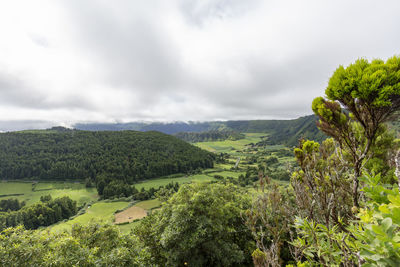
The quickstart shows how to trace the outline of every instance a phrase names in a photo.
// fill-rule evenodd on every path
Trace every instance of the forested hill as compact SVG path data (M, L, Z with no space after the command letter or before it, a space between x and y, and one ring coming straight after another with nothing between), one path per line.
M303 138L311 140L320 141L324 140L327 137L316 127L317 117L313 115L311 115L292 120L263 120L241 121L230 121L226 122L227 127L239 132L264 132L269 134L266 143L271 144L283 144L291 146L297 145L299 139Z
M51 130L0 133L0 179L44 179L53 180L76 179L91 179L94 183L99 177L111 180L118 180L130 184L137 180L190 171L197 168L207 168L213 166L213 154L207 152L169 135L157 132L120 131L116 132L108 131L96 132L72 130L67 131L56 129Z
M120 131L125 130L148 131L157 131L168 134L175 134L181 132L202 132L212 130L217 130L220 126L224 125L219 122L188 122L158 123L151 123L131 122L129 123L100 123L80 124L76 124L73 126L75 129L91 131Z
M229 139L230 140L236 140L243 139L245 135L234 131L217 131L213 130L215 131L199 132L180 132L173 135L178 138L187 142L196 143L194 142L216 141L221 141Z
M315 115L310 115L291 120L253 120L231 121L200 122L198 123L194 122L184 123L186 122L166 123L135 123L101 124L77 124L73 126L77 129L88 130L112 130L114 131L132 129L132 130L145 131L151 130L158 131L169 134L176 134L182 132L203 132L218 131L251 132L269 133L269 137L268 142L271 144L276 144L297 145L298 139L303 137L308 139L320 141L325 138L324 134L317 129L316 124L317 119Z

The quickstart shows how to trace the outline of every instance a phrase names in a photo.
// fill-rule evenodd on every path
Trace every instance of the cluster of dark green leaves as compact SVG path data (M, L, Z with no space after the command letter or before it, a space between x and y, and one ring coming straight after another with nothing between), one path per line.
M145 218L135 231L137 235L152 257L152 263L162 266L231 266L250 265L251 261L250 255L254 245L249 229L245 225L241 215L251 204L250 198L239 188L231 184L226 185L215 183L194 183L184 185L164 204L160 210Z
M0 212L0 230L4 229L8 227L13 227L19 225L24 225L26 229L36 229L41 226L47 226L55 223L64 219L67 219L76 214L77 210L76 201L71 200L69 197L65 196L66 197L57 198L53 200L50 198L52 197L40 199L45 202L40 202L32 205L23 207L17 211Z
M8 199L4 199L0 201L0 212L15 211L16 211L22 208L26 204L25 201L20 202L18 199L15 199L12 198Z
M138 200L146 200L157 197L165 197L170 196L174 193L178 191L180 186L177 182L175 183L171 182L164 186L160 186L157 190L153 187L150 188L146 190L142 187L140 191L138 190L134 187L133 199Z
M52 233L48 231L38 231L24 230L23 227L9 228L0 233L0 266L108 266L149 266L147 263L149 256L146 252L140 245L135 237L131 235L121 235L116 226L106 225L101 225L94 223L85 226L74 225L71 232L56 233Z

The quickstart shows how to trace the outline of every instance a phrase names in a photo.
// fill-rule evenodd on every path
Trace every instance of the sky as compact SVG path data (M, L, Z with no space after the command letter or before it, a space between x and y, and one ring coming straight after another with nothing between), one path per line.
M190 121L268 119L290 119L311 114L311 103L314 97L323 95L330 77L339 65L347 66L359 58L386 59L400 53L400 1L338 0L331 1L241 0L149 0L145 1L119 0L110 1L104 0L25 0L2 0L0 4L0 130L31 128L43 128L54 125L69 126L79 122Z

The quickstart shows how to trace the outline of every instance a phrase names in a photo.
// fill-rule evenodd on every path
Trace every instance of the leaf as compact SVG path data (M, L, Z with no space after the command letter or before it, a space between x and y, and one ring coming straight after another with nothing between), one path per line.
M392 226L392 219L388 217L389 218L384 218L386 219L382 220L381 224L383 228L383 232L384 230L385 232L389 230L388 229Z
M392 195L389 195L388 198L391 203L397 206L400 206L400 196L398 193L396 196Z
M372 225L371 228L374 233L378 235L385 235L385 233L382 228L383 227L381 227L378 225Z

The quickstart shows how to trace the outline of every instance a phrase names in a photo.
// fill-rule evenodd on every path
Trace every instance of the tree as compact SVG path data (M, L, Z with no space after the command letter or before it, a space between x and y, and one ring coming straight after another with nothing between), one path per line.
M351 183L349 176L351 170L343 157L342 151L337 146L331 137L320 144L316 142L302 140L298 148L294 150L296 159L301 169L292 174L291 184L295 194L296 205L298 206L297 215L303 218L307 218L316 222L324 224L329 228L335 225L340 225L340 221L345 222L352 218L352 204Z
M368 154L376 139L383 132L382 127L383 123L391 119L396 112L400 109L400 57L396 57L389 58L386 62L377 59L370 62L364 59L360 59L346 68L339 66L330 79L328 86L325 91L326 98L320 97L314 99L312 106L313 111L319 118L318 126L323 132L332 137L339 142L340 146L346 149L350 155L354 167L353 190L353 205L359 208L359 178L361 174L363 164L368 157Z
M135 236L131 235L122 235L115 225L105 225L91 222L83 226L78 224L73 225L70 233L66 231L58 233L54 233L47 230L35 230L37 231L26 230L21 226L14 228L8 228L0 233L0 266L86 266L90 267L99 266L151 266L148 262L148 253L143 249Z
M296 251L291 248L290 241L293 241L295 231L293 228L295 208L294 201L290 196L292 195L282 187L280 187L261 172L259 174L259 181L263 192L254 199L252 206L246 213L246 224L249 228L256 242L257 249L252 254L254 266L281 266L296 257ZM266 190L264 193L264 187Z
M292 183L299 208L295 224L298 236L294 244L302 253L307 262L306 266L311 265L360 266L365 263L370 266L396 266L400 263L399 245L399 193L397 186L381 184L381 172L387 182L394 181L390 177L391 169L388 162L396 147L393 137L388 134L384 123L394 117L400 108L400 58L394 57L385 62L378 60L371 61L359 60L346 68L340 66L333 75L326 90L326 98L318 97L313 102L312 109L319 117L319 128L333 138L321 144L311 141L301 141L295 152L296 158L302 170L293 174ZM360 190L365 193L360 201ZM364 185L359 191L359 181Z
M224 185L220 184L195 183L184 185L164 204L160 210L145 218L136 229L135 233L150 252L154 260L153 264L157 264L161 266L180 266L186 264L190 266L230 266L251 263L250 253L255 247L251 235L240 214L250 207L250 199L241 189L231 184Z

